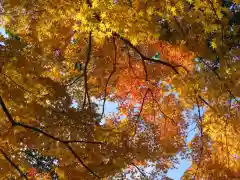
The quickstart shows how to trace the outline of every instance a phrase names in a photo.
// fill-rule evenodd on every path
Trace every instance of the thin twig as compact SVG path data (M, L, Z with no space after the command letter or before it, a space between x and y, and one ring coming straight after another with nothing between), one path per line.
M140 117L143 110L145 101L148 93L150 89L148 88L144 95L143 100L140 106L141 106L140 109L140 110L137 116L135 123L135 129L134 136L136 134L137 128L137 124L140 122L138 121Z
M132 68L131 60L131 56L129 51L129 47L127 48L128 62L128 68L130 68L133 73L137 79L138 78L140 77L138 75L137 77L136 71L135 73L133 66Z
M3 110L6 115L12 126L16 123L15 122L11 115L6 107L6 106L1 96L0 97L0 104Z
M22 86L20 85L16 82L10 77L7 75L3 73L2 72L3 75L17 86L22 90L31 94L35 95L36 97L36 93L33 92L26 89Z
M198 97L196 97L196 99L198 110L198 116L200 123L200 138L201 142L200 153L200 157L197 167L196 171L194 175L194 179L193 177L194 180L198 172L199 166L200 166L203 152L203 129L202 124L203 126L202 121L199 102L198 100Z
M132 162L131 164L136 168L143 177L147 178L146 174L143 172L142 171L139 167Z
M84 68L84 74L85 84L84 82L85 88L85 95L83 104L83 108L84 108L86 101L86 97L88 100L89 107L91 110L91 102L90 97L88 91L88 84L87 80L88 82L87 71L88 65L90 61L91 57L92 45L92 32L89 33L88 44L87 57Z
M232 92L228 86L225 82L223 82L224 86L225 87L227 91L234 100L239 104L240 104L240 101L234 96ZM221 80L222 82L222 79L218 73L215 71L217 70L215 70L208 65L202 58L201 61L216 75L220 82Z
M84 74L80 74L77 78L68 84L64 85L67 86L71 86L75 83L82 77L83 77Z
M225 134L226 142L225 140L226 145L226 149L227 159L227 163L228 167L226 168L229 168L229 156L228 143L228 139L227 130L229 123L229 122L228 118L224 118L226 119L225 126ZM229 111L229 115L230 114L231 104L232 106L231 102L232 104L232 100L230 96L229 105L229 109L228 107Z
M28 180L28 178L22 170L21 172L21 169L12 161L2 149L0 149L0 150L2 154L5 158L11 165L12 166L20 173L21 177L23 177L27 180Z
M101 177L99 176L88 167L76 153L68 143L66 146L78 160L82 165L83 166L93 175L98 178L101 179Z
M158 108L163 115L167 118L172 121L172 123L176 125L177 127L177 123L171 118L166 114L165 114L161 108L161 107L158 101L155 99L152 91L150 91L153 99L156 103L158 106Z
M141 105L140 111L139 112L137 116L137 121L138 121L140 117L143 110L144 105L147 95L150 90L149 88L148 88L144 95Z
M22 127L26 129L30 129L31 130L42 134L48 137L61 143L66 146L79 161L91 174L100 179L100 177L93 172L80 158L74 151L71 147L70 144L71 143L81 142L82 143L88 143L99 144L99 142L92 142L80 141L74 140L72 141L62 140L47 133L38 128L31 126L18 122L15 121L12 117L10 113L6 107L5 103L3 101L1 95L0 97L0 104L4 112L8 118L12 125L13 126L18 126ZM100 144L102 144L101 141Z
M179 73L176 68L176 67L180 67L180 65L174 65L170 63L160 60L157 60L147 57L140 52L129 40L116 33L113 33L113 35L119 38L130 47L140 56L142 60L146 60L152 62L159 63L169 67L173 69L176 74L180 74Z
M142 57L142 63L145 73L145 81L148 81L148 74L146 64L144 59Z
M198 97L201 101L205 102L203 103L205 104L209 107L216 113L216 110L205 100L202 96L198 95Z
M102 120L105 110L105 106L107 94L107 87L110 80L113 75L116 71L117 59L117 49L115 39L113 36L114 53L114 59L112 72L110 74L105 85L104 92L104 97L101 116L100 120L101 118Z

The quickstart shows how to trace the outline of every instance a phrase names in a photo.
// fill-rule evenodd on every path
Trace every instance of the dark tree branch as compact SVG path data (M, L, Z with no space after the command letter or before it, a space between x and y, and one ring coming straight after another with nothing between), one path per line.
M134 72L134 68L132 66L131 61L130 57L131 59L130 51L129 53L129 48L127 48L128 62L128 66L131 70L136 78L139 78L135 71Z
M100 144L104 144L101 142L95 142L79 141L75 140L71 141L62 140L59 138L53 136L45 132L38 128L34 127L18 122L15 121L12 117L10 113L6 107L4 102L3 101L1 95L0 98L0 104L4 112L8 118L14 128L14 126L19 126L25 128L25 129L29 129L33 131L37 132L46 136L61 143L66 146L79 161L91 174L98 178L101 178L93 172L81 159L74 151L69 144L70 143L87 143Z
M88 167L76 153L69 144L66 144L66 146L71 152L75 157L77 160L78 158L78 160L84 168L86 168L91 174L99 179L101 179L101 177L99 176Z
M21 176L22 177L23 177L27 180L28 180L28 178L23 171L21 171L19 167L12 161L2 149L0 149L0 150L2 154L5 158L11 165L12 166L18 171Z
M198 98L205 104L209 107L216 113L216 110L205 100L202 96L198 95Z
M119 38L135 51L141 58L145 73L145 77L146 81L148 78L147 69L145 64L145 60L151 62L159 63L169 67L177 74L179 74L179 73L176 68L179 67L181 67L185 69L186 71L186 68L181 65L174 65L170 63L160 60L157 60L147 57L140 52L129 40L123 37L116 32L113 32L113 36L115 36ZM97 20L100 22L101 22L101 18L99 14L96 13L94 14L96 19ZM86 0L88 1L86 2L91 9L92 5L92 4L90 0Z
M239 104L240 104L240 101L235 97L230 89L226 83L224 81L224 87L225 87L227 91L234 100ZM205 65L214 73L219 80L220 81L222 81L222 79L215 69L211 68L202 58L201 60L204 64Z
M0 97L0 104L2 108L2 109L6 115L12 126L14 126L16 122L14 120L6 107L4 102L1 96Z
M11 81L12 82L18 87L22 90L29 93L34 95L35 97L36 95L37 94L33 92L26 89L13 80L12 78L3 73L2 73L4 76L5 77Z
M148 75L147 68L145 62L145 61L142 57L142 63L145 73L145 81L148 81Z
M136 168L143 177L147 178L146 174L136 165L132 162L131 164Z
M136 134L137 130L137 124L139 123L139 119L143 110L145 101L148 93L150 89L148 88L144 95L142 102L140 106L140 110L135 121L135 129L134 136Z
M70 86L77 82L80 78L84 76L84 74L80 74L77 78L68 84L64 85L66 86Z
M87 57L84 68L84 74L85 84L84 82L85 90L85 95L83 104L83 108L84 108L86 101L86 97L88 100L89 107L91 110L91 101L88 90L88 84L87 80L88 82L87 71L88 65L90 61L91 57L92 45L92 32L89 33L88 44Z
M138 121L140 117L143 110L144 105L147 95L150 90L149 88L148 88L144 95L143 100L141 104L141 107L139 112L137 116L137 121Z
M215 8L214 7L213 2L210 0L208 0L208 4L209 3L211 7L213 12L214 12L214 14L216 17L218 21L218 22L222 22L221 21L218 16Z
M197 167L196 171L194 175L194 179L193 177L194 180L198 172L200 164L201 164L201 162L203 151L203 129L202 124L203 126L202 121L202 119L200 109L200 105L198 99L198 97L196 97L196 101L198 110L198 116L200 123L200 138L201 142L200 153L200 157Z
M200 110L200 106L199 101L197 96L196 99L198 111L198 116L200 124L200 135L202 139L203 134L203 130L202 126L203 124L202 123L202 119ZM203 146L203 143L202 144Z
M104 92L104 98L103 102L102 111L100 119L102 119L105 111L105 106L107 94L107 87L110 80L113 75L116 71L117 59L117 48L114 36L113 38L114 52L114 59L112 72L110 74L105 85Z
M113 33L113 35L119 38L130 47L140 56L142 60L146 60L150 62L153 62L162 64L169 67L173 69L176 74L180 74L179 73L176 68L177 67L183 67L180 65L174 65L170 63L160 60L157 60L147 57L140 52L129 40L116 33Z
M150 91L153 99L156 103L158 106L158 108L163 115L170 120L171 120L172 123L177 126L177 123L171 118L166 114L165 114L161 108L160 104L159 103L154 96L152 91Z
M41 134L45 135L45 136L57 141L65 144L72 143L81 143L96 144L105 144L102 142L87 141L79 140L63 140L47 133L38 128L21 123L17 122L16 122L15 121L14 126L20 126L26 128L24 129L29 129L35 132L41 133Z
M173 69L173 70L176 74L180 74L179 73L176 68L179 67L184 67L180 65L173 65L170 63L164 61L152 59L152 58L147 57L140 52L129 40L119 35L118 33L114 32L113 31L113 36L115 36L119 38L129 46L141 57L145 72L146 76L146 80L148 79L147 70L146 66L144 61L146 60L152 62L159 63L169 67ZM96 19L100 22L101 22L101 16L100 18L99 14L96 13L94 14ZM86 0L88 1L86 2L91 9L92 5L92 4L90 0Z
M227 130L229 123L229 122L228 118L225 118L226 122L225 120L225 134L224 132L225 136L226 140L225 138L226 149L227 161L227 166L228 164L227 168L229 168L229 153L230 155L228 148L228 139ZM229 103L230 101L229 106L228 110L229 108L229 115L230 113L230 109L232 100L231 97L230 98Z

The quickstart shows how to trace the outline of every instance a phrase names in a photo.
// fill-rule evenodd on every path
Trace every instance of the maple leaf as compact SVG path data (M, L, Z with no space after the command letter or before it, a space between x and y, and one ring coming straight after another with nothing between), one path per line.
M234 11L239 7L230 2L226 4L219 1L152 1L147 3L136 0L130 2L120 1L68 1L44 0L31 2L10 0L5 0L1 7L6 13L2 13L0 19L2 25L8 33L8 37L1 36L0 55L0 137L2 145L1 166L1 175L4 179L15 170L24 177L23 167L30 167L26 159L19 155L20 148L35 148L45 155L38 157L38 161L32 161L43 170L37 174L36 169L29 169L30 177L50 179L53 172L61 179L80 179L106 178L125 179L125 169L136 179L142 178L139 174L147 179L142 169L147 168L150 163L156 166L148 179L158 179L174 165L177 155L181 152L185 158L191 155L192 165L184 175L184 179L225 179L238 178L240 169L239 159L239 131L239 78L240 74L239 55L239 31L236 20L239 13ZM191 146L187 146L185 140L189 130L188 124L194 124L196 135L191 141ZM108 115L105 111L109 109L108 100L119 106L114 114ZM55 168L51 156L59 160L59 167ZM101 98L101 106L92 99ZM10 152L13 158L9 158L5 151ZM198 63L192 59L199 56ZM208 44L204 43L211 38Z
M28 171L28 175L31 179L32 178L36 177L37 173L37 169L35 168L30 168Z
M209 45L213 48L211 49L216 49L217 48L216 39L214 39L211 41L211 45Z

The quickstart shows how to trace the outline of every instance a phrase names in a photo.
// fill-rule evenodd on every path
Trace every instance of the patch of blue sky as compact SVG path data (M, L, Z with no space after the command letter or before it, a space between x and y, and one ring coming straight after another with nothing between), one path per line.
M3 27L2 28L0 24L0 35L1 33L4 37L8 37L8 35Z
M7 38L8 36L8 35L5 31L5 29L1 27L1 24L0 27L0 34ZM2 42L0 42L0 45L6 45Z
M174 168L168 170L167 176L172 179L176 180L180 180L186 170L190 167L192 163L191 164L191 159L182 159L181 152L179 152L176 156L178 160L179 163L174 165ZM198 108L194 107L194 109L187 112L184 112L183 115L185 119L188 124L187 133L186 140L185 138L186 143L188 143L193 139L197 132L197 129L195 121L193 119L193 115L197 113L198 112ZM203 110L201 113L203 114ZM186 115L188 114L189 116Z
M101 120L100 124L104 124L105 122L105 117L113 115L117 113L118 111L118 105L117 103L106 100L104 107L104 114L102 119ZM104 101L99 99L93 98L91 98L93 102L97 104L98 106L98 108L97 113L102 114L103 108L103 103ZM124 118L122 117L124 116L120 117L120 119Z
M202 117L205 111L205 107L198 107L196 104L193 109L189 111L188 110L188 114L189 116L186 115L187 113L183 113L183 115L186 120L188 124L187 132L187 136L185 140L187 144L188 143L194 138L194 137L198 131L195 121L193 120L194 116L199 116L199 112L200 112L200 116ZM168 177L173 179L176 180L180 180L185 171L191 166L191 159L181 159L181 157L180 152L177 156L178 160L179 160L179 164L177 164L176 163L175 168L169 170L167 174Z
M178 164L175 164L175 166L173 169L169 169L167 176L175 180L180 180L184 173L191 165L191 159L182 159L180 153L181 155L181 152L176 155L179 162ZM185 113L183 114L185 119L188 118L187 120L189 123L188 129L187 130L186 143L189 143L197 133L197 128L195 123L194 120L188 117L187 117ZM114 102L106 101L105 106L105 111L104 109L105 118L107 115L111 115L118 112L118 104ZM102 114L102 110L103 100L96 99L92 99L95 103L99 105L99 109L98 112ZM149 167L144 169L144 172L147 174L154 170L154 166L149 166ZM198 113L198 108L196 105L193 110L190 111L190 115L197 115ZM202 116L204 112L204 110L202 106L200 109L200 115ZM102 123L104 123L104 119L103 117ZM160 177L159 177L159 180L162 178Z

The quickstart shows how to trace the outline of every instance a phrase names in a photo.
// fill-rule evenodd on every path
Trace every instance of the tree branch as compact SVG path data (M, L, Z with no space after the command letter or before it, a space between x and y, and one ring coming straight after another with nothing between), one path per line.
M129 40L116 33L113 33L113 35L119 38L130 47L140 56L143 61L146 60L150 62L153 62L162 64L169 67L173 69L176 74L180 74L179 73L176 68L177 67L182 67L179 65L172 65L172 64L161 60L157 60L147 57L140 52Z
M150 91L153 99L156 103L158 106L158 108L163 115L170 120L171 120L172 123L177 126L177 123L171 118L166 114L165 114L161 108L161 107L158 101L155 99L152 91Z
M80 74L76 79L69 83L64 86L70 86L77 82L80 78L84 76L84 74Z
M205 100L202 96L198 95L198 97L203 103L204 101L204 105L205 104L209 107L216 113L216 110Z
M22 177L23 177L27 180L28 180L28 177L22 172L24 171L20 171L22 170L12 161L2 149L0 149L0 150L2 154L5 158L11 165L12 166L18 171L21 176Z
M233 94L228 85L224 82L223 83L223 84L230 96L239 104L240 104L240 102ZM218 73L217 73L215 69L211 68L203 59L200 60L214 73L219 80L220 81L222 81L222 79Z
M75 157L76 158L77 158L79 162L80 162L82 166L86 168L91 174L100 179L101 179L100 176L99 176L88 167L81 159L72 148L68 143L66 146L72 153Z
M132 162L131 164L136 168L143 177L147 178L146 174L143 172L142 171L139 167Z
M2 73L4 76L5 77L11 81L12 82L18 87L22 90L29 93L34 95L35 97L36 95L37 94L33 92L26 89L13 80L12 78L3 73Z
M1 96L0 97L0 104L2 108L2 109L6 115L12 126L14 126L14 125L16 122L14 120L6 107L4 102Z
M62 140L47 133L38 128L34 127L18 122L15 121L12 117L10 113L6 107L4 102L3 101L1 95L0 98L0 104L4 112L8 118L12 125L13 126L18 126L22 127L26 129L30 129L31 130L42 134L45 135L45 136L57 141L60 142L68 148L72 153L86 169L93 175L98 178L101 178L93 172L81 159L74 151L69 144L70 143L85 143L100 144L104 144L101 142L95 142L79 141L75 140L71 141Z
M202 119L200 109L199 100L198 102L198 97L196 97L196 101L198 110L198 116L200 123L200 138L201 142L200 153L200 157L199 161L197 165L197 168L195 172L193 180L194 179L195 179L196 176L198 172L200 164L201 164L201 162L203 151L203 129L202 124L203 126L202 121Z
M144 95L142 102L140 106L141 106L140 109L140 110L137 116L135 123L135 129L134 136L136 134L137 130L137 124L140 122L138 121L140 117L143 110L145 101L148 93L150 89L148 88Z
M83 105L84 108L86 101L86 97L88 100L89 107L91 110L91 102L90 97L88 91L88 84L87 80L88 82L87 71L88 65L90 61L92 48L92 32L90 32L89 35L88 44L87 57L84 68L84 74L85 84L84 82L85 90L85 95Z
M103 114L104 116L105 107L107 92L107 87L110 80L113 75L116 71L117 59L117 49L115 39L113 35L114 54L114 59L112 72L110 74L107 80L104 90L104 97L101 116L100 120L101 118L102 120Z

